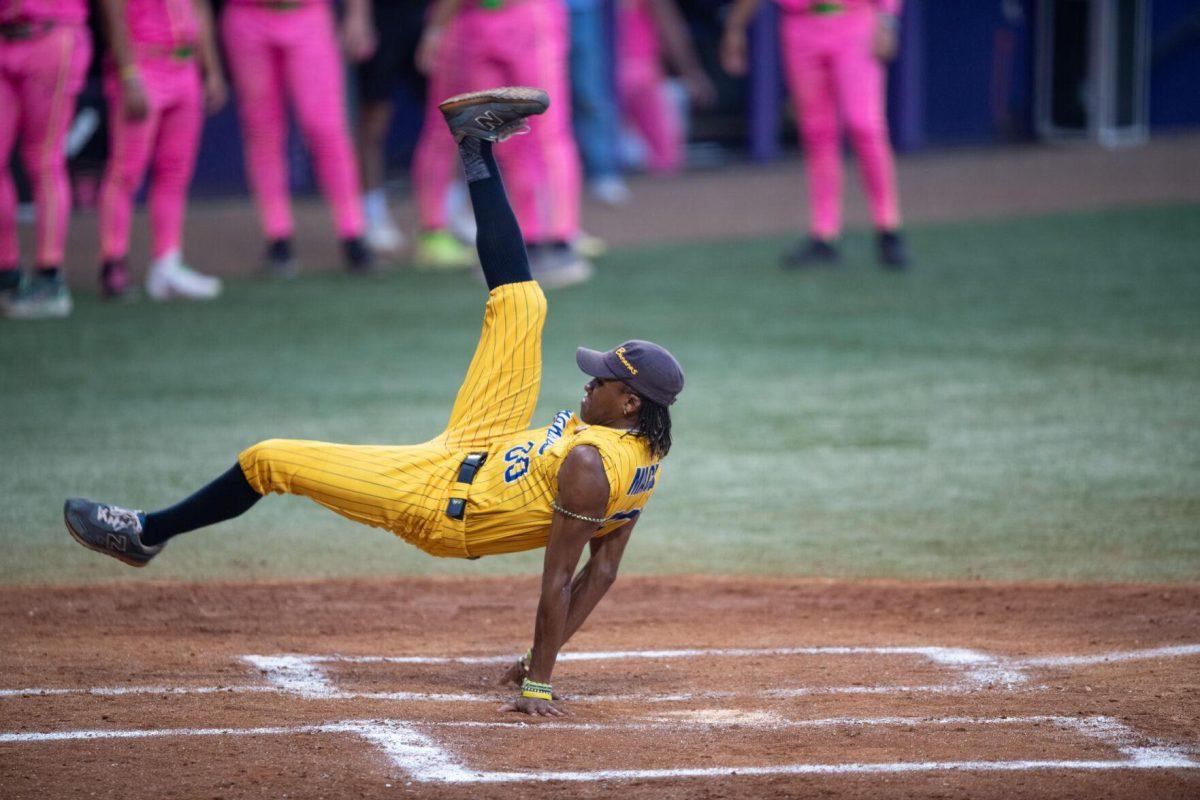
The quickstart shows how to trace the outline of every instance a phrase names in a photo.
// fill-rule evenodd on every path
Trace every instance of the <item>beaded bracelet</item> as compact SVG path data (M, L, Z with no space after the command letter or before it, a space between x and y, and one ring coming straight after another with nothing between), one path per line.
M522 696L528 698L547 700L552 700L553 696L551 684L538 682L525 678L522 684Z

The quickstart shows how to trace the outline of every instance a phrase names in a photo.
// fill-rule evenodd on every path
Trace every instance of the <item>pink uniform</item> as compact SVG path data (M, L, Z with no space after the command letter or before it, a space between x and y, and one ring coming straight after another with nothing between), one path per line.
M571 127L567 63L569 42L567 12L561 0L503 0L499 8L485 8L473 0L466 0L464 7L446 27L437 56L437 68L431 77L425 121L414 159L414 180L421 226L428 231L446 228L445 196L457 168L457 150L436 105L450 95L502 85L526 85L546 88L552 100L548 111L532 121L530 134L514 138L496 151L523 235L528 242L571 241L578 235L581 180L579 159Z
M85 0L0 0L0 269L15 269L19 260L16 220L17 194L8 163L19 138L21 159L32 182L37 215L35 260L38 266L53 267L61 265L70 209L70 193L66 170L65 139L91 56L91 40L85 25L87 9Z
M105 64L104 87L110 110L109 124L110 152L100 199L100 225L102 260L124 259L128 251L130 223L134 198L151 161L155 165L148 199L155 259L180 249L186 200L200 139L204 112L201 72L197 58L199 26L191 0L127 0L126 18L138 73L148 98L149 112L146 118L132 121L122 113L124 88L114 64Z
M223 12L220 27L238 103L245 143L246 163L267 239L287 238L293 231L286 158L287 124L286 109L289 101L298 119L300 130L314 159L319 184L331 206L338 235L343 238L360 237L364 226L355 160L348 127L342 65L332 12L327 0L289 0L285 2L256 2L252 0L230 0Z
M799 117L811 203L811 235L824 241L838 237L841 227L841 182L840 121L844 121L858 159L875 227L891 231L900 225L893 155L890 147L885 109L885 67L872 52L878 12L899 13L899 0L842 0L838 3L821 3L814 0L777 0L782 9L781 38L788 85ZM841 5L840 11L818 13L817 6Z
M623 117L634 123L646 143L648 152L647 166L652 172L665 173L677 170L682 164L682 126L678 111L671 103L665 92L665 76L658 28L646 0L620 0L618 15L617 64L617 95Z

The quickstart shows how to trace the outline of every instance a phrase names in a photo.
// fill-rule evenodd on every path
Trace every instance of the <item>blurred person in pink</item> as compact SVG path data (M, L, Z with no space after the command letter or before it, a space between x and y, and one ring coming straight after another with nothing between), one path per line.
M0 0L0 307L8 317L26 319L67 316L72 311L72 301L61 272L70 208L70 191L66 167L65 138L91 57L91 40L86 24L87 0ZM19 141L19 155L32 184L36 211L35 272L22 286L16 221L17 193L9 166L12 153Z
M133 203L150 165L154 164L148 200L153 243L153 260L146 278L146 292L154 301L174 298L211 299L220 294L221 281L188 268L182 259L182 233L188 191L199 146L205 108L212 114L224 104L227 91L214 44L211 12L207 0L101 0L109 51L104 64L104 87L109 109L109 158L100 195L101 291L109 299L126 295L129 284L127 260Z
M901 225L894 165L885 110L886 65L897 53L900 0L776 0L781 8L780 34L788 86L799 118L809 190L811 215L809 239L784 256L783 265L788 270L835 264L841 259L836 245L841 232L841 123L845 124L857 156L877 235L879 261L887 269L903 269L909 263L900 230ZM738 0L728 18L722 44L722 63L731 74L745 74L747 67L746 31L760 0Z
M268 271L281 278L296 274L291 241L294 225L290 204L286 152L288 128L286 108L290 104L315 165L318 182L332 210L336 231L342 242L346 266L353 273L370 271L371 255L363 241L364 223L356 161L348 124L344 77L334 16L329 0L228 0L221 15L220 29L239 110L249 178L256 200L267 245L265 263ZM347 0L340 31L342 44L351 60L360 62L371 55L375 47L369 0Z
M420 266L457 266L461 261L439 258L449 237L445 198L457 171L456 144L446 129L436 102L445 97L504 84L538 86L556 99L528 134L515 139L499 152L509 193L528 248L534 276L545 286L558 286L588 280L592 266L571 246L579 234L581 170L570 118L568 66L569 28L564 0L438 0L432 6L418 51L418 64L430 78L425 122L414 160L414 176L421 230L414 260Z
M679 110L668 95L663 59L665 54L681 77L691 101L701 106L711 105L716 96L715 88L701 66L685 23L674 0L618 0L617 75L617 94L622 116L634 125L647 146L647 168L654 173L663 174L677 171L683 164L683 122Z

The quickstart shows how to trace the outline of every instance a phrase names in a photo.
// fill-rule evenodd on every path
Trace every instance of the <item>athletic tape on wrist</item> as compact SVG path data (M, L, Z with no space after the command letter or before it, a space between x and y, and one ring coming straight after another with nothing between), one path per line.
M535 699L552 700L553 696L551 684L536 682L527 678L522 681L522 696Z

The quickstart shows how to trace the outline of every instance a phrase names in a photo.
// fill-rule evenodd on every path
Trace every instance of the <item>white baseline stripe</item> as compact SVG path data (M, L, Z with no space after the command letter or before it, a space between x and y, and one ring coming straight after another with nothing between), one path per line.
M1123 760L1077 761L1067 760L912 762L886 763L810 764L793 764L766 766L630 770L603 770L583 772L478 773L462 778L458 782L489 783L540 781L590 782L606 780L635 780L817 774L875 774L954 771L973 771L1104 770L1180 768L1198 768L1200 764L1174 758L1164 758L1156 760L1127 761Z
M1056 656L1038 657L1011 661L1010 664L1020 667L1044 667L1077 666L1116 662L1200 655L1200 644L1169 646L1131 651L1112 652L1088 655Z

